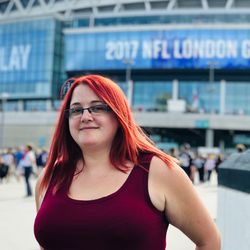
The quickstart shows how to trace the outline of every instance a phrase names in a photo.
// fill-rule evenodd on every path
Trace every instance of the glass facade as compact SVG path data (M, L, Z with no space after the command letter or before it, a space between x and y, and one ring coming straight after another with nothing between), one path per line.
M187 111L191 112L208 113L216 113L218 114L220 110L220 83L218 82L213 83L207 82L184 82L180 81L179 92L179 98L185 100L187 105Z
M67 29L65 33L62 32L63 28L89 27L89 19L76 19L71 22L64 23L49 18L18 22L0 24L0 93L8 93L8 102L4 104L6 110L18 110L21 105L24 110L47 110L46 99L53 100L52 108L58 109L60 105L58 98L60 87L67 76L89 72L110 73L111 77L116 78L123 91L127 94L127 85L120 75L129 68L132 72L133 87L133 96L132 101L133 109L139 111L167 111L167 100L172 98L173 82L176 78L179 82L178 98L185 100L187 105L187 112L208 113L220 113L221 98L220 79L226 79L225 108L225 114L250 114L250 83L246 79L242 80L240 74L233 80L228 80L226 74L221 74L221 78L214 81L205 80L204 73L199 80L195 75L197 70L208 70L214 68L218 71L223 70L242 70L246 73L250 67L250 31L246 29L180 29L124 31L96 32L81 32ZM171 23L177 16L147 16L133 19L127 17L113 18L95 18L95 26L128 24L133 20L136 24ZM184 73L180 71L177 75L172 72L180 70L187 70L189 75L188 80L183 80ZM217 15L194 15L198 18L208 19L212 17L216 19ZM226 20L230 15L218 15L218 20ZM149 80L143 74L148 71L152 72L152 76ZM241 19L248 20L249 16L242 14ZM183 15L178 17L186 21L187 16ZM158 76L159 71L170 70ZM19 99L27 100L20 105ZM134 72L137 78L133 78Z
M137 112L168 112L168 100L172 99L174 90L174 80L178 80L178 98L186 102L186 112L201 114L220 114L222 110L222 99L224 99L224 113L236 115L250 115L250 29L234 25L232 29L223 26L210 28L201 24L226 23L249 23L250 15L197 15L186 15L158 15L130 17L104 17L78 18L64 23L53 18L37 19L0 24L0 100L0 109L8 111L36 111L59 110L61 103L59 97L60 87L67 77L89 73L101 74L109 76L117 82L128 97L128 85L125 79L129 74L133 84L132 109ZM147 128L156 142L171 146L193 139L193 146L205 145L208 124L195 124L194 129L160 128ZM222 137L227 148L236 143L250 143L250 135L241 131L237 132L224 129L214 131L214 146L220 146ZM225 80L225 90L222 94L221 80ZM165 26L155 25L150 27L151 24L166 24ZM134 28L128 30L124 26L130 26ZM191 25L199 22L199 26ZM102 27L109 27L106 31ZM186 23L186 26L177 25Z
M236 15L238 14L187 14L189 15L181 14L177 15L173 14L174 15L150 15L136 16L130 17L132 16L114 17L94 17L96 18L91 17L92 20L90 22L90 18L78 18L74 20L65 23L65 27L69 28L88 27L92 24L97 27L104 26L110 26L135 25L141 25L164 24L185 24L200 23L198 24L205 23L203 24L212 23L216 24L223 23L249 23L250 19L250 15L248 14Z
M227 82L226 93L226 113L233 114L246 114L250 115L250 97L249 99L250 93L250 82L229 82L228 84Z
M166 111L167 105L167 100L171 98L172 96L172 83L170 82L139 82L134 85L134 92L133 107L135 110L142 111Z
M178 98L186 101L186 112L218 114L220 113L221 97L221 89L220 82L213 82L215 83L208 82L186 81L179 81L178 92ZM133 101L132 106L135 111L153 111L158 112L167 111L167 100L172 99L173 86L173 82L167 81L149 81L151 82L133 81ZM245 114L250 115L250 82L226 82L225 99L225 108L224 113L229 114L240 115ZM127 96L127 84L123 82L118 84Z
M0 93L8 93L8 100L19 99L30 99L53 98L52 83L56 81L61 76L62 47L56 46L56 43L60 45L61 36L60 23L52 19L35 19L31 21L24 21L12 23L0 24L0 71L1 75L0 82ZM10 104L9 109L12 109L15 105Z
M133 95L132 102L133 110L142 112L143 111L166 111L167 105L167 100L171 98L172 94L172 84L171 82L167 82L161 81L163 82L155 81L137 81L133 82ZM126 95L128 95L128 85L124 82L122 83L118 83L118 84Z

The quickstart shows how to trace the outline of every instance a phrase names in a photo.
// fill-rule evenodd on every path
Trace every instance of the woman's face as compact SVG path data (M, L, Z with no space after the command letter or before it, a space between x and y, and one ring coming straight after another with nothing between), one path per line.
M95 147L99 147L106 148L110 149L112 142L117 131L119 125L117 119L114 114L109 108L95 93L88 85L84 84L80 84L74 89L70 104L69 110L69 128L71 136L80 147L82 149L90 148ZM87 110L88 107L92 108L89 110ZM85 108L84 112L81 108Z

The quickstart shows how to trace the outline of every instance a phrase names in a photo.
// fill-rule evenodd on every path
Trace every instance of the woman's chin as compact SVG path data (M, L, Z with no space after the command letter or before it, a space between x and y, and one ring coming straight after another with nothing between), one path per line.
M87 140L89 141L82 141L79 143L82 148L91 147L96 146L94 145L98 145L98 143L97 142L92 140Z

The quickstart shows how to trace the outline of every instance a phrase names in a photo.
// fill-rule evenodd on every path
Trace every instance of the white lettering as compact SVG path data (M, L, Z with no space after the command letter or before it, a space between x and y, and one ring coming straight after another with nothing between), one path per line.
M162 59L168 59L172 56L168 53L168 45L167 41L163 40L165 41L162 41L162 51L161 55Z
M14 70L19 70L21 69L21 65L20 58L21 60L19 53L19 47L15 46L12 47L10 58L9 69L9 70L13 71Z
M173 42L174 46L174 48L173 55L174 53L174 58L179 59L183 58L182 57L181 52L181 45L179 40L174 40L174 44Z
M203 58L204 56L204 42L203 40L199 41L200 40L194 40L193 43L193 57L196 58Z
M181 41L179 40L175 40L173 50L174 54L174 58L179 59L183 58L187 59L196 58L220 58L218 59L227 58L236 58L237 56L238 43L234 40L221 40L223 39L215 40L208 39L206 40L195 40L188 39Z
M105 56L106 60L114 60L114 55L113 57L114 49L114 42L110 41L109 40L106 44L106 51Z
M24 45L12 46L8 54L7 48L1 47L0 48L0 71L14 71L27 70L28 66L29 59L31 50L31 46L29 43L28 45Z
M161 53L161 43L162 45L161 40L154 40L153 43L153 58L155 59L159 58L159 54Z
M193 51L192 40L188 39L183 41L183 45L182 50L183 58L189 59L192 58L193 54Z
M127 41L107 41L106 46L105 56L106 60L117 60L134 59L137 57L139 49L141 49L141 57L144 59L169 59L173 56L174 59L194 59L199 58L212 59L237 58L238 54L238 40L208 39L203 39L201 40L188 38L184 40L179 40L177 39L173 40L172 46L169 46L168 40L163 40L159 39L153 40L146 40L141 42L141 48L139 48L139 41L135 40ZM21 58L21 67L26 69L27 61L31 48L26 46L27 47L20 47L19 51ZM250 58L250 40L244 40L241 53L244 58ZM12 68L17 69L19 64L18 58L14 57L15 53L13 52L12 64Z
M226 56L226 50L225 41L221 40L218 40L216 43L215 49L215 53L218 58L225 58Z
M133 41L108 41L105 46L106 48L105 55L105 59L108 60L119 60L132 59L136 58L138 51L139 46L139 42L135 40L131 40Z
M214 42L213 40L205 40L205 45L204 43L205 47L205 57L208 58L213 58L215 57L215 53Z
M227 57L230 58L236 58L237 56L238 42L234 40L228 40L227 43Z
M21 45L20 48L21 62L22 68L23 70L27 70L28 66L28 62L31 50L31 45L29 44L25 46Z
M151 41L143 41L142 48L142 55L143 59L151 59L152 57L152 45Z
M249 59L250 57L250 40L246 39L248 40L243 40L242 43L242 49L241 53L243 58Z

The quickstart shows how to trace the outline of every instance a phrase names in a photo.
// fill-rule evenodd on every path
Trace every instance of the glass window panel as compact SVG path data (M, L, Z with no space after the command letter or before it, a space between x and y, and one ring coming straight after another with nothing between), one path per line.
M133 107L135 110L144 111L166 111L167 105L167 100L171 98L172 94L172 83L170 82L134 82L133 91L134 91L133 100Z

